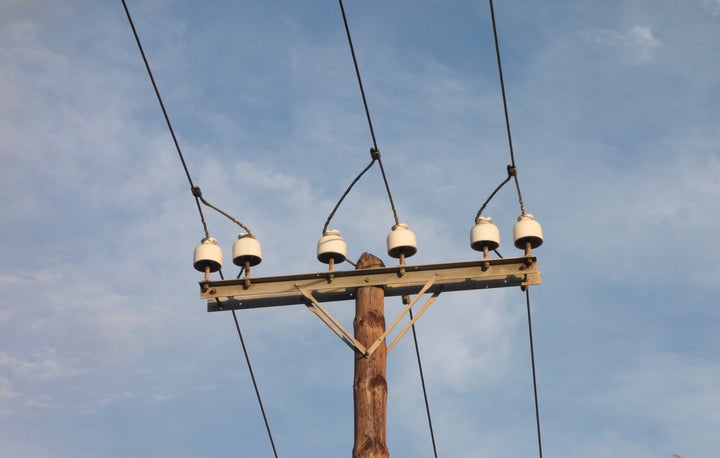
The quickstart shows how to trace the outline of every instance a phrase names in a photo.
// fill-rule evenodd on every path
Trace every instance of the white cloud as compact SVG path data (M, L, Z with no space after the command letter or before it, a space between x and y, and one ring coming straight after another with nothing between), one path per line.
M26 280L23 277L15 275L0 275L0 286L5 287L23 284Z
M703 0L703 3L706 9L711 13L713 17L717 17L720 16L720 0Z
M43 270L36 272L27 272L27 274L23 276L15 274L0 274L0 287L10 287L24 285L31 285L35 287L45 286L55 284L61 278L60 274L52 271Z
M656 48L660 45L660 41L655 38L650 28L636 25L626 32L627 41L630 45L633 52L641 61L649 60Z
M597 29L585 32L581 32L580 36L588 42L596 45L602 48L608 48L614 50L620 55L624 55L636 62L641 63L650 61L657 49L662 44L660 40L655 37L650 27L635 25L623 31L607 29Z
M0 401L5 401L16 398L18 394L14 389L11 381L4 377L0 377Z
M457 302L441 295L432 307L437 307L432 315L420 317L428 321L423 323L423 340L434 342L423 350L424 365L434 374L433 384L455 392L464 392L477 389L479 383L491 385L506 375L514 361L511 355L513 331L518 325L520 316L515 308L502 301L492 299L492 294L484 292L482 299L474 298L478 303L473 305L467 304L462 308L448 307L447 301ZM411 344L410 338L406 337L406 346Z
M86 371L82 369L75 368L57 359L46 358L35 361L22 360L13 357L4 351L0 353L0 368L6 368L17 377L35 381L39 380L44 381L74 377ZM48 352L54 354L53 350Z

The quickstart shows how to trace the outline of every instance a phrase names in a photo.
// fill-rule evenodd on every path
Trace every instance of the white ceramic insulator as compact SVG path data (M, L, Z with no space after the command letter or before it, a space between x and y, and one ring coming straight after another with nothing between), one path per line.
M343 262L346 258L347 254L347 248L345 240L340 235L340 231L334 229L325 231L323 237L318 241L317 248L317 258L321 263L329 264L332 258L336 264Z
M531 248L539 247L543 242L543 236L541 227L531 214L526 214L518 217L518 221L513 228L513 232L514 244L516 248L522 249L526 249L526 242L530 243Z
M488 247L488 250L493 250L498 248L500 244L500 235L498 227L492 223L492 218L480 216L476 221L476 225L472 228L470 237L471 239L471 248L478 251L483 251L484 247Z
M260 264L262 260L262 252L260 243L250 234L240 234L234 243L232 249L233 263L238 266L244 267L248 261L251 267Z
M406 258L414 255L417 251L417 245L416 238L413 232L409 230L407 224L401 223L392 228L391 232L387 238L387 247L389 257L398 258L403 254Z
M213 237L203 238L200 245L194 250L194 268L201 272L205 272L206 267L210 267L210 272L215 272L221 269L222 263L222 249L217 245L217 241Z

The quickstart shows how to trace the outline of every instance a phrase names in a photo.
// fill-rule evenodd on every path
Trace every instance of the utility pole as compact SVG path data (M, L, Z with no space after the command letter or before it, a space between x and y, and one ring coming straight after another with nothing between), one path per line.
M354 353L355 368L353 388L355 414L353 458L389 458L386 440L387 401L386 356L442 292L512 287L526 288L541 283L541 274L537 266L537 259L532 253L528 242L524 256L513 258L488 258L487 254L480 260L436 264L384 266L381 260L365 252L359 259L355 270L332 270L323 272L267 277L251 277L247 268L243 279L211 280L207 277L199 282L201 298L206 299L208 312L212 312L303 304L335 333ZM321 303L355 300L354 335L350 334ZM384 297L408 297L408 303L386 330L384 312ZM426 294L431 295L410 321L406 323L388 345L386 339L412 307Z
M386 366L387 354L385 341L383 338L376 350L368 356L355 352L353 395L354 399L354 444L352 458L389 458L389 453L386 440L387 408L387 394ZM384 302L384 290L378 286L357 287L356 298L356 312L354 322L355 339L368 349L385 331ZM357 262L357 269L368 269L385 267L380 259L368 253L364 253Z

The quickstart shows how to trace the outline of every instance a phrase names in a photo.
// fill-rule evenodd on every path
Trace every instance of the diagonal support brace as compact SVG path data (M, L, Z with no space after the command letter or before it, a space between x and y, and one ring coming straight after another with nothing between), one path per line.
M393 322L383 333L368 349L368 356L372 355L372 354L382 342L398 324L405 315L413 306L417 301L435 282L435 278L430 278L425 284L415 297L401 312L396 318Z
M427 309L435 300L440 294L440 292L436 292L432 294L432 295L419 311L408 324L407 324L393 341L387 348L388 354L390 351L407 332Z
M311 302L310 304L306 304L307 308L318 317L347 345L353 350L358 352L365 356L369 356L368 350L343 327L326 308L324 308L320 302L315 299L312 294L304 290L300 287L296 286L299 292Z

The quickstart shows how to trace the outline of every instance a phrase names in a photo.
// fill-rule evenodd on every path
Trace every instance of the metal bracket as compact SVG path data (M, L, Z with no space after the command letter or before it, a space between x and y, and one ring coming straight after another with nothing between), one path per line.
M423 287L413 300L411 300L396 318L390 326L388 326L381 336L368 348L368 356L370 356L384 340L406 314L423 294L431 287L435 280L434 278L431 278ZM404 334L407 330L405 328L401 334Z
M236 279L200 282L201 298L208 300L207 307L208 312L299 304L307 304L309 294L318 303L348 300L354 300L356 288L366 286L378 286L383 288L385 297L412 295L418 294L431 279L431 284L423 293L434 293L502 287L524 287L541 284L541 275L534 255L514 258L486 259L471 261L437 264L396 266L390 267L267 277L254 277L249 285L242 279Z
M322 320L337 336L353 350L358 352L365 356L369 356L368 350L338 322L330 312L326 309L308 292L299 287L296 288L312 303L306 305L308 309Z
M427 301L420 310L401 331L391 343L391 344L387 346L387 353L391 352L390 351L422 315L427 309L435 300L440 294L440 292L435 292Z

